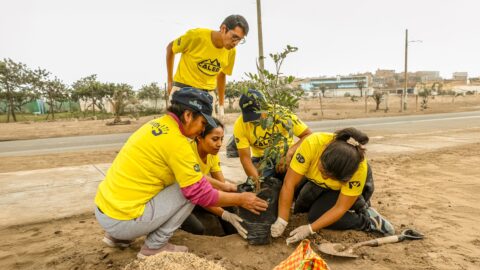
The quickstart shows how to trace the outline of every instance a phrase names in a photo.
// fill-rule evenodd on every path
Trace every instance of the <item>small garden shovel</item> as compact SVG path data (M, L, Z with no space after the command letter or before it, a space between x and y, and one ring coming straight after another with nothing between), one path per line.
M352 258L356 258L359 256L354 253L357 248L364 246L369 246L374 247L379 246L384 244L401 242L406 239L410 240L414 240L423 239L424 235L412 229L406 229L399 235L388 236L358 243L355 244L347 248L343 244L337 243L324 243L317 245L317 246L322 253L330 255L344 257Z

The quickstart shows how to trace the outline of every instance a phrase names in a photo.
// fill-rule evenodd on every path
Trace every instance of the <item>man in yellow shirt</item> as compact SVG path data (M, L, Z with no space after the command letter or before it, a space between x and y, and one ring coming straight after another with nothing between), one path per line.
M218 31L200 28L189 30L183 35L168 44L166 58L168 86L168 92L170 96L175 91L184 87L194 87L205 91L213 97L214 112L218 108L218 116L223 119L224 109L224 102L226 79L226 75L232 75L236 52L236 46L245 42L245 37L249 31L249 25L243 16L239 15L229 15L222 23ZM173 77L173 70L175 54L181 53L181 57L176 72ZM215 89L218 89L218 105L216 98Z
M257 122L263 115L259 112L260 108L260 100L265 98L259 91L251 89L240 97L239 103L242 113L237 119L234 125L234 136L241 163L247 176L251 176L257 179L260 175L256 167L263 158L265 149L269 146L269 138L272 131L263 129ZM295 143L293 136L290 136L288 130L281 124L277 125L276 130L284 135L288 140L289 149L285 154L285 163L275 164L273 169L265 169L262 173L263 177L274 176L283 180L284 174L296 149L307 136L312 133L308 126L303 122L294 114L292 113L286 115L292 122L293 135L300 139ZM281 120L287 122L287 118Z
M110 167L105 178L99 185L95 199L96 208L95 213L97 220L106 232L104 242L111 247L126 247L135 239L144 235L148 236L137 257L141 258L165 251L176 252L186 252L188 247L169 244L169 239L191 212L196 204L206 207L213 206L241 206L255 213L265 210L268 206L266 202L258 198L252 193L227 193L213 189L203 174L194 153L189 140L201 134L207 122L211 125L216 126L212 116L211 96L200 90L192 88L183 88L173 94L172 103L166 115L148 122L130 136Z

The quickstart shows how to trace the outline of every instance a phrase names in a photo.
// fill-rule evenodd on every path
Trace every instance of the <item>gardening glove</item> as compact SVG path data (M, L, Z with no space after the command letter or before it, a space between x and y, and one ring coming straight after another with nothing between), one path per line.
M288 223L288 222L283 219L279 217L278 217L274 224L271 225L271 236L275 238L278 237L282 235Z
M223 121L224 119L224 105L219 105L218 115L221 120Z
M310 235L315 233L312 229L310 224L306 225L303 225L299 227L298 227L290 233L290 237L286 239L286 241L287 245L300 241L304 239Z
M245 240L247 237L248 231L241 226L240 222L244 222L242 221L244 220L237 215L224 210L224 211L221 217L224 220L232 224L238 232L240 236L244 238Z

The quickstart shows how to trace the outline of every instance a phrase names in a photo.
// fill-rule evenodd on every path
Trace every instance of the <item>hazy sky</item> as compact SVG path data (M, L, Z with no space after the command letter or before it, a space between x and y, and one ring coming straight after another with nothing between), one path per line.
M121 0L0 0L0 58L8 58L25 63L32 68L39 66L48 70L69 84L82 77L97 73L100 81L129 83L136 88L151 82L165 83L166 79L165 48L169 42L189 29L199 27L217 29L224 18L231 14L242 14L249 22L251 30L246 43L237 47L237 59L233 74L228 80L245 78L244 73L255 71L255 59L258 54L257 39L256 0L178 0L174 1L148 0L127 1ZM438 70L443 77L448 78L456 71L467 71L470 77L480 77L480 0L403 0L399 1L379 0L306 0L302 1L272 0L262 0L262 11L265 53L279 52L288 44L299 47L299 52L292 54L286 61L283 73L300 77L345 74L368 71L375 72L376 68L393 69L399 72L404 70L404 32L408 27L410 40L422 40L424 43L409 43L409 71ZM267 59L267 67L271 66L271 61Z

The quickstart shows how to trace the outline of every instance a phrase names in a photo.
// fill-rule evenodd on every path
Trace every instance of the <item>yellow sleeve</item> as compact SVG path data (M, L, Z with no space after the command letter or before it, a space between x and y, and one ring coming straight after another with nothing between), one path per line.
M236 53L236 49L234 48L229 51L228 60L228 65L224 68L222 70L223 73L227 75L231 75L232 74L235 61Z
M293 127L293 132L295 136L299 137L308 127L305 123L298 118L295 114L292 114L291 116Z
M210 169L211 167L210 172L221 172L220 160L218 155L209 155Z
M235 142L237 146L237 149L240 149L249 148L250 146L246 132L244 128L244 125L242 119L238 118L234 125L234 130L233 135L234 133Z
M200 165L197 160L192 148L189 142L185 140L184 142L179 142L175 147L176 151L172 151L169 156L168 160L168 164L174 174L176 180L181 188L192 185L200 180L203 176L201 170Z
M347 183L343 184L341 189L341 193L348 196L357 196L361 195L366 181L367 175L367 161L365 158L359 165L359 167L352 177Z
M196 36L196 33L194 29L188 31L183 35L173 41L172 51L176 54L177 53L183 53L188 51L191 47L191 45Z
M309 168L311 163L315 161L312 160L313 155L313 151L310 138L314 138L312 137L307 137L301 144L297 149L290 163L290 168L294 170L297 173L301 175L305 175L307 172Z

